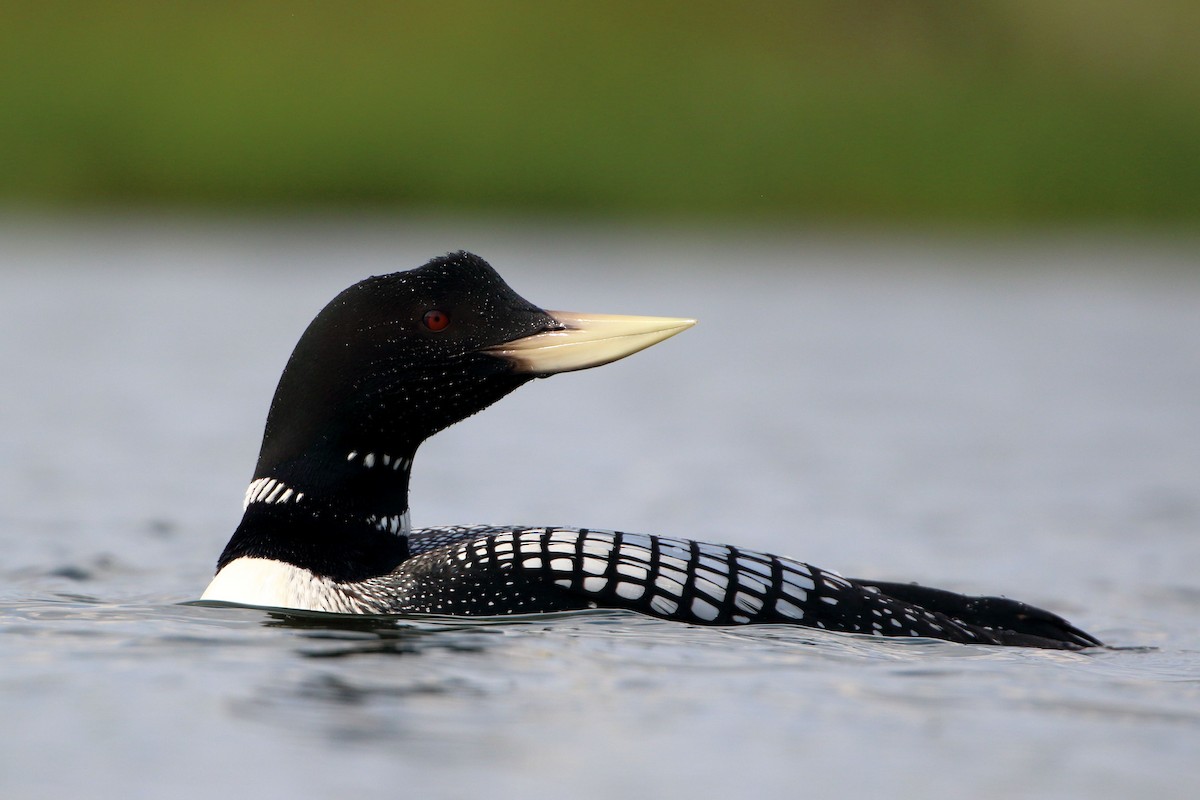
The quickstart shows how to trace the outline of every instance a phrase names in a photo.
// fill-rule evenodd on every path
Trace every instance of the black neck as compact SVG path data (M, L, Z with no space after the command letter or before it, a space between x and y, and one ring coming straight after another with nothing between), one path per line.
M241 522L219 560L218 569L238 557L257 557L283 561L335 580L355 581L390 572L407 557L408 488L414 448L400 450L327 448L298 459L264 465L261 460L247 494L247 505Z
M240 557L253 557L277 560L308 570L318 576L345 582L360 581L390 573L409 556L407 536L384 533L374 524L358 518L344 515L315 502L309 503L306 495L301 502L281 504L253 503L248 506L240 524L219 559L218 570Z
M408 489L415 447L407 446L388 447L363 443L358 445L326 446L297 458L274 463L265 463L261 457L254 478L273 478L325 507L347 516L362 518L405 515L408 511Z

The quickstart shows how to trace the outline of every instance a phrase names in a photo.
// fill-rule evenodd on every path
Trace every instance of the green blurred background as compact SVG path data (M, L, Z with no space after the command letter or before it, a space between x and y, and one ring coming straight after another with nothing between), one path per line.
M10 2L0 1L0 206L12 209L146 208L431 210L820 223L994 225L1063 224L1195 227L1200 214L1200 2L1018 1L998 2L353 2Z

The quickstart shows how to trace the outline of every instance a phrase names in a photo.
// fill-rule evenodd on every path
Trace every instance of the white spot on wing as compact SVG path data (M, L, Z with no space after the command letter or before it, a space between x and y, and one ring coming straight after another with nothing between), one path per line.
M767 584L756 576L741 571L737 576L738 583L743 586L764 595L768 593L768 588Z
M808 594L803 589L788 582L784 582L782 585L782 591L801 602L806 602ZM792 576L786 576L789 578Z
M738 608L751 614L757 614L761 611L763 603L762 599L753 595L742 592L736 592L734 599L734 603Z
M736 562L738 567L742 570L751 571L769 579L771 575L771 566L750 558L743 557L739 557Z
M804 616L804 612L802 609L788 601L777 597L774 605L777 612L789 617L796 619L802 619Z
M664 568L658 570L656 574L656 578L666 579L681 585L687 582L687 576L685 572L673 569Z
M664 555L660 555L660 564L667 566L673 567L681 571L686 571L689 565L689 561L683 558L679 558L672 556Z
M726 585L717 583L702 577L697 576L694 584L695 588L703 592L716 600L720 601L726 596Z
M648 568L639 565L623 563L618 563L615 570L620 574L644 581L648 575Z
M638 561L644 563L648 563L651 558L651 551L645 547L622 545L619 550L620 557L633 561Z
M789 585L794 585L808 591L813 591L816 587L815 583L808 575L792 569L785 569L783 577L785 588Z
M683 583L664 576L660 575L655 578L654 582L657 589L676 596L682 596L683 592Z
M656 612L665 615L673 615L678 608L678 603L671 599L656 595L651 598L650 603L650 607Z
M616 594L621 597L626 599L633 600L641 597L645 591L645 585L622 581L617 583L615 590Z
M704 620L714 620L718 614L718 609L711 604L700 598L693 598L691 605L692 613L697 617Z
M605 558L610 557L613 547L611 541L597 540L589 536L584 542L582 549L584 554Z

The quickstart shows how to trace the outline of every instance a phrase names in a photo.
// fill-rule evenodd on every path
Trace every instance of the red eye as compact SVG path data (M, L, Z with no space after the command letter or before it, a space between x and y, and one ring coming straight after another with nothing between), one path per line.
M423 316L422 323L427 330L434 332L438 332L442 331L448 327L450 322L449 316L443 311L434 309L426 312Z

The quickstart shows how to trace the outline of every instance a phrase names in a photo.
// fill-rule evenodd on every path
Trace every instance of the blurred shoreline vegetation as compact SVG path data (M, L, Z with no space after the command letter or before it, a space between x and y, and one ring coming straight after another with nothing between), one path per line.
M1109 223L1196 226L1200 209L1200 5L1189 0L1062 2L577 2L181 2L136 4L0 1L0 207L57 210L114 206L238 209L370 208L768 220L976 224Z

